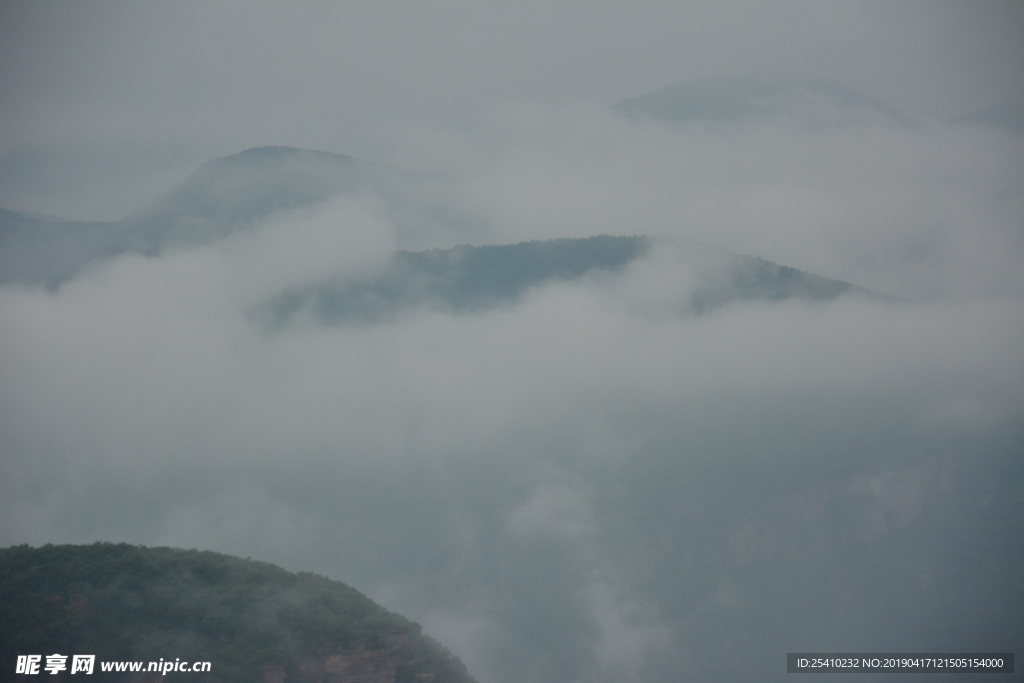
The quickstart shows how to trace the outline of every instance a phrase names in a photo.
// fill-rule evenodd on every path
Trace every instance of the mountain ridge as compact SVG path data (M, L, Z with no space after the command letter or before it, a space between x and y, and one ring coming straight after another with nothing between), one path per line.
M260 308L257 318L272 328L284 324L302 309L311 310L319 321L329 324L370 324L391 319L404 310L425 305L454 314L468 314L517 303L529 289L553 282L575 280L594 272L616 274L631 263L646 256L658 241L643 235L623 236L597 235L585 238L561 238L502 245L460 246L415 252L397 251L383 271L369 278L331 280L298 289L287 290ZM776 302L791 299L825 302L846 294L859 294L875 298L886 298L862 287L749 256L739 255L697 244L687 244L687 252L696 259L713 259L720 269L718 278L699 284L679 306L680 315L701 315L736 301Z
M256 147L205 162L179 184L144 207L118 221L77 221L34 215L0 208L0 284L41 285L53 290L93 261L129 252L153 256L170 247L205 245L268 218L275 211L305 207L344 193L355 194L369 189L390 186L403 175L400 170L346 155L282 146Z
M275 212L309 206L341 194L353 194L393 181L398 172L386 166L347 155L282 146L266 146L250 149L206 162L168 193L121 221L130 237L131 249L153 255L170 244L202 244L224 237L236 230L263 220Z
M207 551L99 543L88 545L17 546L0 549L0 646L4 662L0 681L31 681L35 676L13 674L17 655L95 654L95 676L102 680L157 680L165 677L100 672L100 661L210 661L210 673L167 673L170 679L223 683L259 680L276 683L475 683L460 661L408 619L384 609L348 585L311 573L293 573L271 564Z
M745 121L761 121L785 116L808 119L816 123L841 122L855 119L855 113L864 112L902 126L913 126L913 121L886 102L851 89L836 80L822 78L800 78L778 79L750 76L726 78L709 78L683 82L654 90L619 102L611 107L613 111L628 118L645 117L657 120L678 123L733 123ZM819 110L829 106L835 111L823 114Z
M1017 99L1002 102L954 119L949 123L956 124L963 124L984 125L1011 131L1020 134L1024 134L1024 99Z
M168 247L197 247L222 239L259 223L277 211L312 205L338 195L393 187L401 171L345 155L278 146L254 148L206 162L183 182L142 211L114 223L49 220L0 209L0 284L41 285L53 291L91 263L130 252L153 257ZM290 289L272 297L260 314L279 324L300 308L312 306L323 322L371 322L387 318L402 309L427 303L452 312L467 313L516 302L527 289L552 281L576 279L591 271L615 272L647 252L652 242L648 237L599 235L586 238L566 238L514 244L473 246L396 252L384 272L355 282L331 277L302 289ZM747 257L730 254L717 286L700 289L689 303L688 312L702 313L734 300L777 301L792 297L823 301L859 289L847 283ZM701 254L706 248L688 244L687 250Z

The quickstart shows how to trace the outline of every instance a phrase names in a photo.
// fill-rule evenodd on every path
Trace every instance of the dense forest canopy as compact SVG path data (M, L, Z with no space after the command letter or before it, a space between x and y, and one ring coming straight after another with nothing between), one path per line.
M374 653L382 680L471 681L462 664L435 641L422 634L419 625L384 609L350 586L310 573L292 573L274 565L207 551L139 547L125 544L98 543L90 545L17 546L0 550L0 640L4 665L1 680L21 680L13 671L18 654L96 654L96 661L180 659L211 662L210 681L257 681L269 671L283 671L288 680L321 680L316 663L332 656ZM98 664L94 673L102 677L118 676L100 671ZM200 674L178 674L195 681Z

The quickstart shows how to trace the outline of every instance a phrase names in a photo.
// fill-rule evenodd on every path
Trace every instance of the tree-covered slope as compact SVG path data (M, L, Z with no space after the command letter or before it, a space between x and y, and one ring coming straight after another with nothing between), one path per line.
M138 547L125 544L98 543L82 546L13 547L0 550L0 645L3 665L0 681L33 680L39 676L15 675L17 655L78 654L96 654L95 676L104 680L127 679L133 675L101 672L101 661L211 661L210 673L167 673L191 681L262 681L316 683L429 681L459 683L472 681L461 662L421 631L419 625L388 611L349 586L315 574L290 572L273 565L206 551ZM59 677L45 674L48 681Z
M284 293L270 304L268 311L276 322L283 322L300 308L311 307L318 318L326 322L376 322L404 309L425 304L460 313L471 313L514 302L529 288L560 280L573 280L593 271L617 271L645 253L651 241L646 237L600 235L589 238L542 240L505 245L461 246L450 249L435 249L418 252L398 251L384 270L372 277L353 280L340 279Z
M398 251L384 269L371 277L335 280L282 293L261 309L261 317L279 326L300 310L312 312L322 323L377 323L411 307L428 306L455 313L472 313L517 302L531 288L557 281L571 281L593 272L616 273L648 253L656 241L649 237L599 235L586 238L565 238L504 245L469 246L413 252ZM694 260L703 263L702 277L688 299L679 302L679 314L701 314L736 301L782 301L788 299L826 301L848 293L874 294L850 284L748 256L741 256L691 243L683 248Z

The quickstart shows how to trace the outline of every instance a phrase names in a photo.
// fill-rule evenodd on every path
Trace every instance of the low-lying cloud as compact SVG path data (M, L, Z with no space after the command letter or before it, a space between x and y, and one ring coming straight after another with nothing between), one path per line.
M1023 208L1015 186L1023 171L1024 137L990 127L922 125L907 127L878 119L810 128L789 120L673 125L643 120L627 123L606 110L582 104L558 109L525 107L504 117L494 137L509 144L494 146L465 179L465 201L499 241L572 235L641 233L697 240L897 294L917 297L1018 294L1024 289L1017 266L1024 251L1024 239L1018 218Z
M863 126L810 132L784 124L725 129L628 122L584 108L516 112L499 125L498 142L418 199L462 218L478 244L603 233L656 235L658 246L623 270L533 288L519 302L469 315L419 306L378 324L328 325L309 314L270 330L254 321L253 309L280 290L375 273L409 234L408 216L381 200L346 198L287 214L211 245L149 257L127 255L95 265L56 290L0 288L0 543L111 540L215 549L327 574L352 584L418 621L461 656L481 682L666 680L738 677L796 650L1013 650L1018 643L1020 582L1024 302L1019 274L1021 139L975 128ZM899 299L850 294L832 301L736 302L700 315L681 313L689 296L715 273L715 259L693 257L692 239L846 279ZM428 221L418 240L454 238Z

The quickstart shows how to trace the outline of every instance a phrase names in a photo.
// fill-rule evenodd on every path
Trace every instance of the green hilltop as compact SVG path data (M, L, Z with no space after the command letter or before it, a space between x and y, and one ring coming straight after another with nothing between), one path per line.
M17 655L47 654L96 654L95 676L102 680L149 680L153 675L101 672L101 661L142 660L211 661L210 673L168 673L165 678L202 682L264 681L268 683L420 682L467 683L473 681L460 661L424 633L419 625L381 607L355 589L317 574L289 572L274 565L207 551L139 547L126 544L99 543L87 545L16 546L0 550L0 646L3 664L0 681L33 680L39 677L15 674ZM55 676L42 672L48 680L64 680L69 670Z

